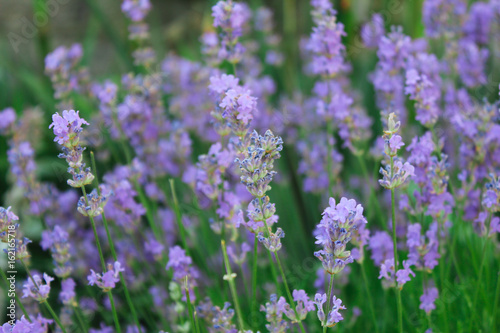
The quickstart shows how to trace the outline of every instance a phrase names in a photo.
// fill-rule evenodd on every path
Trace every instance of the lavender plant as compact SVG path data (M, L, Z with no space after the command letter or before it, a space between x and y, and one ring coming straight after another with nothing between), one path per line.
M58 22L71 10L71 3L28 41L36 41L43 56L39 70L34 52L21 52L10 62L8 48L0 65L0 90L6 101L0 99L0 199L1 281L8 307L0 332L232 332L407 332L495 332L499 330L500 136L498 49L500 6L498 1L429 0L402 4L396 11L388 2L364 4L318 0L261 4L236 0L188 4L162 4L148 0L122 0L122 20L111 18L112 7L90 0L78 8L91 17L81 42L49 49L54 41L71 39L67 29L57 29ZM34 2L35 23L53 4ZM23 47L24 40L10 30L6 37L14 48ZM106 63L107 54L113 54L113 63ZM30 61L18 61L30 53Z

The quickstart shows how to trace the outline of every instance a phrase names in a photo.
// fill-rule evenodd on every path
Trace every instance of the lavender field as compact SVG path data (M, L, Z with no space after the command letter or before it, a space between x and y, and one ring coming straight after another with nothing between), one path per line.
M286 0L280 1L40 0L30 2L28 19L20 13L20 4L2 0L0 54L0 267L0 333L91 332L95 333L224 332L417 332L421 333L500 332L500 1L430 0ZM15 30L7 23L22 16Z

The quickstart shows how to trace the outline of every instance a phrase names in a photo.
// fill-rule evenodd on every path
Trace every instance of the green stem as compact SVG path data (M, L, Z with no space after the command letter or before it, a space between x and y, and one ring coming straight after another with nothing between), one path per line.
M331 141L329 136L331 135L333 141L333 126L332 121L327 119L326 121L327 125L327 165L328 171L327 169L328 179L328 192L330 197L333 197L333 185L334 181L332 172L333 166L333 161L332 157L333 147L332 141Z
M161 241L160 233L161 229L159 230L155 224L151 208L142 188L137 180L138 179L134 179L132 180L140 201L146 210L146 219L155 236L158 241Z
M90 219L95 239L99 254L101 265L104 273L106 270L106 266L99 238L97 231L95 222L93 216L89 215L88 214L89 219ZM87 206L89 206L89 204L86 191L84 186L81 187L83 195Z
M113 298L111 291L108 291L107 293L109 298L113 316L114 324L115 322L115 327L118 333L122 332L121 331L121 330L117 314Z
M285 286L286 292L290 303L296 315L296 318L300 327L301 331L301 332L305 333L305 330L296 310L295 302L294 301L288 285L286 277L279 258L278 252L275 252L275 256L282 279Z
M142 332L139 321L135 307L132 302L125 278L121 272L119 274L122 285L124 289L124 293L134 321L138 329L139 333L143 333ZM104 227L106 232L107 238L114 261L118 261L117 255L115 249L113 240L110 233L108 224L103 210L101 215ZM94 154L90 152L91 158L92 166L95 178L97 181L97 171ZM98 241L98 236L95 228L95 224L92 217L90 216L94 230L94 235ZM97 184L96 188L99 196L101 194L99 184ZM104 264L103 271L105 270L104 260L101 252L102 264ZM88 200L84 192L86 203L88 206ZM81 190L85 191L83 186Z
M244 330L244 326L243 321L241 315L241 311L234 281L234 277L231 269L227 253L225 242L226 241L222 240L221 243L223 254L226 271L226 278L225 278L228 282L229 283L232 296L235 307L235 310L237 315L239 330L242 331Z
M46 299L42 301L39 303L44 303L46 306L51 315L54 320L64 333L67 333L59 318L50 305L47 301ZM39 291L39 287L35 280L34 279L29 269L22 258L20 261L27 273L32 282L37 290L38 291Z
M491 316L492 320L492 332L496 332L496 326L498 322L498 320L495 320L499 318L496 314L497 313L498 305L500 297L500 272L496 274L498 275L498 277L497 281L496 290L494 295L495 299L493 309Z
M31 324L32 321L29 315L18 297L16 292L14 295L16 302L16 303L21 309L24 315ZM1 274L6 284L6 290L10 289L9 288L10 283L3 269L0 269Z
M198 333L200 332L199 329L198 325L196 324L196 320L193 308L190 297L189 290L187 286L187 276L186 278L185 285L184 285L186 297L187 304L190 318L190 322L192 329L193 329Z
M43 302L50 313L54 320L64 333L67 333L65 328L63 326L59 318L54 311L50 305L47 301L45 301Z
M398 263L397 242L396 229L395 206L395 192L394 188L391 188L391 208L393 241L394 261L394 275L398 270ZM395 286L397 301L398 325L400 333L403 333L402 306L401 295L401 290L396 286ZM394 173L394 159L392 155L390 158L391 175L391 179L393 179Z
M373 300L372 299L371 292L368 281L365 268L364 265L364 261L360 263L363 278L367 293L367 296L370 309L375 330L375 332L378 332L378 328L376 316L374 308Z
M477 304L479 293L480 287L479 287L482 281L483 269L485 261L487 244L488 242L488 238L486 238L483 243L483 247L481 256L481 260L479 269L479 273L476 285L472 309L472 314L469 327L469 332L472 332L473 325L475 321L477 314Z
M80 309L78 306L74 306L73 308L78 321L80 326L82 330L82 332L87 332L87 328L84 322L81 314Z
M366 165L366 161L362 158L360 154L356 154L364 176L369 185L370 190L369 197L369 203L374 202L375 202L375 206L383 228L387 231L387 226L383 221L385 220L385 216L384 212L383 212L379 202L376 198L376 195L374 187L372 186L371 179L372 179L369 175Z
M327 330L327 326L326 326L330 309L330 305L332 292L333 288L334 274L331 274L328 288L327 293L327 297L326 310L325 319L323 323L323 333L325 333Z
M258 312L258 310L257 305L258 307L257 298L257 266L258 246L258 242L257 235L255 232L254 245L253 257L252 272L252 303L251 307L252 311Z
M185 251L188 256L190 255L189 252L189 248L188 248L186 239L185 230L182 221L182 216L179 207L179 205L176 193L173 179L170 179L169 181L174 204L173 206L176 217L176 220L183 245Z
M276 287L276 292L279 293L280 293L280 286L277 273L274 265L274 261L272 255L270 251L266 251L268 252L269 261L272 274Z

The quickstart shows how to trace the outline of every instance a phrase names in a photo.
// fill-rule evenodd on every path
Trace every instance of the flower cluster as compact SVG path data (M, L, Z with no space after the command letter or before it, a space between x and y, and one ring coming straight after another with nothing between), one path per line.
M344 269L346 265L353 262L353 258L350 251L345 249L352 237L354 232L362 225L367 222L363 215L363 207L353 199L342 198L337 205L334 198L330 198L329 205L323 212L323 217L316 230L316 244L322 245L323 249L314 253L317 258L321 260L324 270L332 275L340 272Z
M119 278L120 273L125 271L125 270L118 261L115 261L113 265L108 263L107 271L100 274L91 269L91 274L87 276L88 284L92 286L96 285L100 288L105 292L109 292L111 289L115 288L116 284L120 281L120 276Z
M56 48L53 52L48 54L45 59L45 72L51 80L55 91L55 98L60 101L59 109L68 109L73 107L73 102L71 96L72 92L77 92L81 93L86 91L89 78L88 70L84 67L80 67L79 64L83 55L83 50L81 44L73 44L71 47L67 48L63 46Z
M372 48L376 48L379 44L381 40L385 33L384 22L382 15L377 13L372 15L371 20L363 26L361 32L361 36L363 43L366 47Z
M315 25L313 31L307 44L307 48L312 54L311 71L315 74L323 75L328 77L332 77L346 69L345 59L344 55L345 47L342 43L341 38L345 36L344 25L336 20L336 12L329 1L312 1L313 11L312 13Z
M380 110L384 110L389 113L394 111L402 120L406 119L404 103L404 76L403 71L406 60L410 53L411 43L411 39L403 34L401 27L393 27L391 31L380 39L377 53L379 60L371 78L377 93L377 104Z
M113 194L112 192L106 193L98 193L97 189L93 189L91 193L87 194L86 197L83 196L79 198L77 210L83 215L93 217L98 216L102 214L105 206L109 198Z
M150 0L124 0L121 5L121 8L128 18L135 22L138 22L143 20L151 8Z
M424 292L420 299L421 304L419 305L419 309L421 309L425 311L425 312L429 314L430 312L436 308L436 307L434 303L437 298L438 298L439 292L437 288L435 287L428 287L424 289Z
M293 299L296 303L295 308L295 312L289 304L285 304L284 309L285 307L285 314L291 321L293 323L299 322L304 320L309 312L314 311L315 307L314 306L315 303L309 299L309 297L304 290L293 290L292 295L293 295Z
M219 1L216 5L212 7L212 15L214 19L213 26L221 29L221 35L220 48L218 54L219 59L228 61L234 64L238 63L241 59L245 49L239 41L239 37L241 37L245 28L245 27L251 16L250 9L245 3L235 2L231 0Z
M132 52L132 55L135 61L135 65L143 65L147 67L154 63L157 55L151 47L144 45L149 38L149 27L144 21L145 17L151 9L151 5L150 0L123 0L121 7L122 12L133 22L128 26L129 34L129 39L136 42L141 46Z
M15 110L12 108L7 108L0 111L0 134L4 134L9 132L12 129L17 117L16 114Z
M407 239L407 244L409 251L407 263L415 267L431 271L438 264L438 260L440 257L439 250L438 227L437 222L433 222L426 234L427 242L425 241L425 237L421 235L421 225L418 223L412 224L408 226Z
M59 277L64 279L68 277L71 273L73 268L69 261L71 257L70 250L69 236L67 231L60 227L61 226L56 225L52 231L46 229L42 234L42 239L40 244L42 249L46 250L50 249L52 253L52 257L56 266L54 273Z
M85 167L85 163L83 163L83 151L86 149L81 147L80 142L80 135L82 131L82 125L89 125L83 118L80 118L78 111L70 110L64 110L61 117L57 112L52 117L53 121L49 127L53 129L54 135L57 137L53 140L61 145L63 153L58 156L65 159L69 165L68 172L72 175L72 179L68 180L68 185L78 188L89 184L93 181L94 177L90 169Z
M109 197L107 204L104 206L104 210L106 217L122 227L128 232L136 230L141 220L141 216L145 215L146 211L142 204L136 202L134 198L137 194L131 183L131 182L126 178L132 176L127 167L117 167L113 173L109 173L104 176L105 186L107 190L112 191L113 195ZM91 199L89 199L90 204Z
M19 217L14 214L11 210L11 206L6 209L4 207L0 207L0 240L5 243L8 243L9 239L9 231L14 232L19 228L18 222L14 222L19 220Z
M383 140L384 138L384 151L386 155L390 160L390 163L386 164L385 168L380 168L380 173L382 174L383 178L379 180L380 185L388 189L394 189L404 184L407 179L414 174L414 167L408 162L404 162L400 159L396 158L398 151L404 144L401 137L397 133L400 127L400 122L396 120L395 114L391 113L388 118L388 129L384 131Z
M286 307L287 303L284 297L277 298L279 297L275 294L270 294L270 302L266 302L266 305L261 305L260 310L266 313L266 322L267 320L266 328L271 332L276 332L278 333L285 332L288 327L288 322L282 318L286 311Z
M75 281L71 278L70 278L63 280L61 283L61 291L59 295L59 298L63 304L72 306L76 306L76 294L75 289L76 285Z
M332 296L331 303L332 305L328 314L325 314L324 308L324 304L327 303L327 294L321 294L317 293L315 296L314 303L317 308L317 314L318 318L324 326L329 327L333 327L339 322L344 319L342 315L339 311L347 309L342 304L342 300L336 297L337 296Z
M230 308L231 304L229 302L225 302L222 309L218 306L214 306L211 302L209 298L201 302L197 309L201 318L203 318L208 325L208 329L210 333L214 332L237 332L236 327L232 321L235 313L234 309Z
M268 129L263 137L255 131L251 134L249 149L244 153L244 160L236 159L241 172L241 181L248 191L254 198L248 208L248 216L251 221L247 225L252 232L255 232L263 227L265 232L259 230L258 237L259 241L263 243L268 250L275 252L281 248L281 240L284 236L284 231L280 228L273 234L271 226L268 222L276 222L277 218L274 214L276 210L274 204L270 203L270 199L266 194L271 188L269 185L276 173L273 169L275 160L281 157L280 153L283 147L283 142L281 137L277 137Z
M45 273L43 275L43 281L41 275L35 274L29 278L23 286L23 298L30 297L40 302L44 302L47 301L51 289L50 284L54 279Z
M419 72L416 68L412 68L406 71L405 93L410 96L410 98L416 102L416 110L417 114L416 119L424 125L430 127L436 123L439 113L438 100L440 96L440 91L436 87L435 82L424 73ZM437 58L433 57L430 58L437 62Z
M251 91L239 85L239 79L231 75L222 74L221 76L211 76L209 88L217 97L216 109L212 112L212 116L216 119L217 123L215 128L220 135L228 135L230 130L240 140L236 144L240 154L246 149L247 142L245 141L248 131L250 122L256 112L257 103L257 99L251 95Z
M170 247L168 256L169 258L166 267L167 270L172 269L173 273L173 280L180 284L182 286L182 291L184 295L183 299L186 300L185 289L188 290L191 302L195 301L194 288L197 286L196 279L198 277L198 273L196 269L192 265L192 261L191 257L186 255L186 251L179 246L175 246L171 248Z
M405 284L411 280L410 276L415 276L415 273L411 269L411 264L407 261L403 261L403 269L399 269L395 272L394 262L394 258L385 260L381 265L379 279L384 279L382 284L386 287L396 287L402 289Z

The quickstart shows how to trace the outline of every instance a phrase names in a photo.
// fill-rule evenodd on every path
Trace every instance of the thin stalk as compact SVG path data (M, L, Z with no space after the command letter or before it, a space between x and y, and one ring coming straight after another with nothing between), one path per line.
M483 247L481 256L481 260L479 269L479 273L476 285L472 309L472 314L469 327L469 332L472 332L473 325L475 321L477 313L477 303L479 294L479 290L481 289L479 286L481 282L483 273L483 269L485 261L487 244L488 244L488 238L486 238L483 243Z
M368 281L365 268L364 265L364 261L360 263L361 269L362 274L367 293L367 296L371 314L372 314L372 318L375 330L375 332L378 332L378 328L376 316L374 308L374 306L371 294L371 290L370 290Z
M238 297L234 281L234 277L230 266L229 259L227 253L225 242L223 239L221 243L226 271L227 276L226 274L225 278L229 283L232 296L238 321L238 326L240 331L244 331L244 326L241 314L241 311L238 299Z
M137 179L133 179L133 183L137 193L140 201L146 210L146 219L155 236L159 241L161 240L160 235L161 230L158 230L158 229L154 221L153 215L147 199Z
M115 322L115 327L118 333L122 332L121 331L121 330L117 314L113 298L111 291L109 291L107 292L111 307L113 316L114 324Z
M106 271L106 266L104 258L97 231L95 222L93 216L89 215L88 215L91 222L92 227L96 243L96 245L98 249L100 260L103 271L103 272ZM86 191L84 186L81 187L83 195L87 206L89 206L87 195Z
M14 295L16 302L16 303L21 309L24 315L31 324L32 321L29 315L18 297L16 292ZM3 270L0 270L2 277L4 280L6 284L6 290L10 289L9 288L10 282L9 282L5 273Z
M332 151L333 153L333 144L329 136L333 136L333 126L332 121L327 119L326 121L327 125L327 165L328 171L327 169L328 181L328 192L330 197L333 197L333 185L334 181L332 172L333 166Z
M373 187L371 182L371 178L369 175L366 165L366 161L362 158L360 154L355 154L357 157L362 170L362 172L367 181L369 185L370 190L369 197L369 202L375 202L375 206L377 211L377 213L382 222L384 220L385 215L382 210L379 202L376 198L376 195L374 187ZM382 227L387 230L387 225L384 223L382 223Z
M278 264L278 268L279 268L286 291L289 301L296 315L297 320L301 330L301 332L305 333L305 329L304 328L301 320L299 320L298 315L296 311L296 306L289 288L286 277L279 258L278 252L275 252L275 257Z
M187 244L184 226L183 227L182 220L182 216L179 207L179 205L176 193L173 179L170 179L169 181L173 199L174 203L174 211L176 216L176 220L183 245L184 249L185 250L187 255L189 256L189 250Z
M74 306L73 308L78 321L80 326L82 330L82 332L87 332L87 328L86 324L85 324L81 314L80 309L78 306Z
M323 323L323 333L326 333L327 329L327 328L326 324L328 319L327 320L330 310L330 305L332 292L333 288L334 274L331 274L330 277L329 284L327 292L327 296L326 313L325 319Z
M443 309L443 314L445 326L445 332L449 333L449 328L448 309L448 302L444 302ZM444 290L445 286L444 287L445 279L445 271L444 263L443 261L439 268L440 274L441 285L441 289ZM442 255L442 259L444 262L444 258ZM443 241L446 242L446 239ZM442 246L445 244L441 245Z
M280 287L280 286L277 273L275 268L273 264L274 262L272 255L270 251L266 251L268 252L269 261L271 270L275 284L277 289L276 292L279 293L281 288Z
M495 320L499 318L496 314L497 313L498 305L500 297L500 272L496 274L498 275L498 277L497 281L496 290L494 295L495 299L493 308L491 316L492 322L492 332L496 332L497 331L496 328L498 321L499 320Z
M127 284L122 273L123 272L119 272L120 280L124 289L124 293L134 321L138 329L139 333L142 333L136 310L131 299ZM114 243L110 233L108 225L107 220L103 211L101 215L104 227L105 227L107 238L114 261L118 260L114 245ZM90 152L91 158L92 166L95 178L97 181L97 171L94 154ZM92 222L94 230L94 235L98 241L98 237L95 228L95 224L93 221L93 217L89 216ZM99 184L97 184L96 188L99 195L101 195ZM104 264L104 260L101 252L102 264L104 265L103 270L104 272L106 268ZM84 194L87 206L88 206L88 200L84 191ZM85 191L83 186L81 190Z
M194 312L192 303L191 302L190 297L189 290L187 286L187 278L186 276L185 284L184 288L185 288L186 299L189 313L191 327L198 333L200 332L198 325L195 323L197 323Z
M243 264L240 262L238 265L241 272L242 277L243 281L244 289L245 289L245 293L248 299L250 299L251 295L249 295L248 284L248 283L244 269Z
M397 244L396 229L395 206L395 193L394 188L391 188L391 208L393 240L394 262L394 269L395 275L398 270L398 261ZM395 290L396 290L397 304L398 321L399 333L403 333L402 305L401 296L401 291L396 285ZM391 155L390 159L391 173L391 180L394 175L394 159Z
M45 301L39 302L45 304L46 307L54 320L64 333L67 333L59 318L50 305L47 301L48 300L43 300ZM23 259L20 259L21 264L22 264L26 271L29 277L36 288L38 292L39 291L39 287L35 280L34 279L29 269L25 263Z
M254 245L253 257L252 272L252 303L251 307L252 311L258 311L257 306L258 305L257 300L257 264L258 246L258 242L257 235L255 232Z
M53 318L54 320L64 333L67 333L66 330L62 324L59 318L50 305L47 301L40 302L44 304L49 312Z

